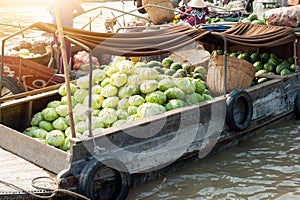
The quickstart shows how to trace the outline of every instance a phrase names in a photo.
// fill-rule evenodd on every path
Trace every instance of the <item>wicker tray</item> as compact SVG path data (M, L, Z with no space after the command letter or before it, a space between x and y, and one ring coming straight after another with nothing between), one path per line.
M144 6L146 6L145 9L147 12L148 16L152 22L153 24L157 25L162 24L167 22L171 22L174 18L175 15L173 10L174 8L172 3L168 0L142 0L143 7ZM153 6L149 6L147 7L148 4L151 4L159 6L159 7ZM158 8L160 7L164 7L162 8Z
M228 93L235 88L245 89L251 86L251 84L255 76L256 71L254 66L249 62L238 58L232 57L227 56L226 79L226 93ZM211 60L208 68L207 77L207 86L213 95L220 95L224 94L224 78L225 74L224 67L224 55L218 55L214 51L211 56Z
M194 68L198 66L202 66L208 69L208 66L210 58L210 54L208 51L200 49L189 49L187 50L182 50L173 52L169 57L171 57L174 61L175 62L179 62L183 64L185 63L189 64L192 68Z

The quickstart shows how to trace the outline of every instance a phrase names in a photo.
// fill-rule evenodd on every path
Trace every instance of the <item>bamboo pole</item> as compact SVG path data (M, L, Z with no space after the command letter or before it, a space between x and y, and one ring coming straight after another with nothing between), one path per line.
M64 73L66 89L68 106L69 115L70 121L71 135L72 137L76 137L75 133L75 129L73 116L72 109L71 93L70 86L70 81L69 72L67 54L66 49L65 38L64 40L63 30L61 22L61 18L59 10L58 3L59 0L55 0L54 3L55 10L55 14L57 26L57 34L58 40L60 43L62 57L63 61Z

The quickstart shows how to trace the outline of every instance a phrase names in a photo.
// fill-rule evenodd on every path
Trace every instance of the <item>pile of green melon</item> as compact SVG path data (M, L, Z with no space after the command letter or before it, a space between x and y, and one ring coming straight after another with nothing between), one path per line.
M98 69L93 70L91 94L89 95L89 77L88 75L80 77L76 80L76 84L70 84L71 91L72 109L74 120L76 137L83 139L89 135L89 122L87 113L91 112L91 129L98 132L104 129L124 124L179 108L212 99L204 81L197 77L197 72L192 73L188 66L184 66L179 63L174 63L171 59L167 59L162 62L156 61L151 61L147 63L141 62L134 63L128 60L121 59L108 65L102 66ZM69 107L67 102L66 85L62 85L57 92L61 95L61 99L56 100L49 102L45 108L32 116L31 125L23 133L45 143L66 151L70 150L70 142L71 134L69 114ZM89 108L89 96L91 95L92 110ZM203 69L198 68L199 72L204 74Z
M207 71L205 67L201 66L193 67L190 64L186 63L175 62L172 58L168 57L165 57L161 62L157 61L151 61L146 64L144 63L139 63L142 65L155 69L162 74L165 74L171 76L175 78L189 77L195 79L200 79L204 81L206 80Z
M263 77L261 78L257 75L266 74L274 75L278 75L282 76L291 74L295 72L296 68L295 62L294 58L291 57L287 59L282 58L277 55L278 54L272 53L257 53L253 51L246 52L238 51L234 52L228 53L229 56L234 57L241 59L243 59L253 64L257 72L252 84L253 85L267 81L270 79ZM223 50L217 50L217 54L221 55L223 54Z
M243 19L242 22L247 23L253 24L257 24L266 25L266 20L263 18L259 18L257 14L255 13L251 13L248 17Z

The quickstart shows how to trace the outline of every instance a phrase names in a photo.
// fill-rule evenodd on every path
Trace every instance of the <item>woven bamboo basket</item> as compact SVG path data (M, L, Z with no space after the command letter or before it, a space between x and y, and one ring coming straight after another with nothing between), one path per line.
M158 6L163 7L165 8L160 8L155 6L151 6L145 7L145 9L147 12L148 16L154 25L159 25L167 22L171 22L174 18L174 11L169 9L174 9L173 4L168 0L142 0L143 7L149 4L157 5Z
M189 49L187 50L182 50L173 52L169 57L173 59L174 62L178 62L184 64L189 64L191 67L191 71L193 71L195 67L200 66L202 66L208 69L208 67L210 59L210 54L208 51L200 49Z
M256 71L254 66L249 62L242 59L227 56L226 77L226 93L230 92L234 89L245 89L251 86L251 84L255 76ZM207 74L207 86L213 95L220 95L224 94L224 79L225 75L224 66L224 55L217 55L215 51L211 54L211 58Z

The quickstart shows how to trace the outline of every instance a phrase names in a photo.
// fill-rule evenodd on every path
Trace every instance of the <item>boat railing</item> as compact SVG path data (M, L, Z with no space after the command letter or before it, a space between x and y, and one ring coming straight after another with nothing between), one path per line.
M126 11L113 8L104 6L99 6L88 10L81 14L82 15L83 15L92 11L94 11L98 9L100 10L99 14L95 15L97 16L90 17L89 21L80 28L83 29L89 26L89 30L92 31L92 22L98 18L98 17L102 15L102 10L100 9L105 9L122 13L123 14L117 15L119 16L114 16L114 15L112 12L113 18L110 20L116 20L118 23L117 19L126 15L129 15L143 19L149 23L150 24L152 23L150 19L146 17L133 13L139 9L135 9L127 12ZM120 22L119 25L121 26Z
M150 7L154 7L167 10L172 11L176 14L184 14L188 16L193 16L194 18L195 24L196 22L196 19L195 21L196 16L189 13L187 13L176 8L170 8L158 5L152 4L147 4L147 5L139 7L136 9L132 10L129 12L123 12L123 13L119 15L114 17L112 20L114 20L120 17L124 17L127 14L132 14L132 12L134 12L140 9L144 9ZM154 25L150 19L148 18L137 16L148 21L148 24L144 26L125 27L122 27L118 28L116 32L118 32L121 30L133 30L137 29L142 30L151 29L149 30L156 29L157 29L170 26L170 24L164 24ZM196 23L195 25L196 28Z
M152 7L163 9L167 10L172 11L177 14L184 14L188 16L192 16L195 18L197 17L193 15L180 10L175 8L170 8L158 5L152 4L147 4L147 5L139 7L130 11L126 11L113 8L104 6L99 6L88 10L81 14L82 15L89 13L98 9L101 11L95 16L91 17L90 17L88 22L80 28L84 29L89 26L89 31L92 31L92 22L102 15L102 10L100 9L105 9L122 13L116 16L112 13L113 18L109 19L112 21L116 21L119 24L120 28L118 28L116 32L118 32L121 30L131 29L135 29L137 28L143 30L143 29L154 28L158 28L168 26L164 24L160 25L154 25L150 19L141 15L133 13L140 9ZM144 26L132 27L125 27L125 24L121 25L121 23L119 23L118 19L122 17L124 18L125 15L130 15L138 18L147 21L148 25ZM196 20L194 20L195 22L196 24Z

